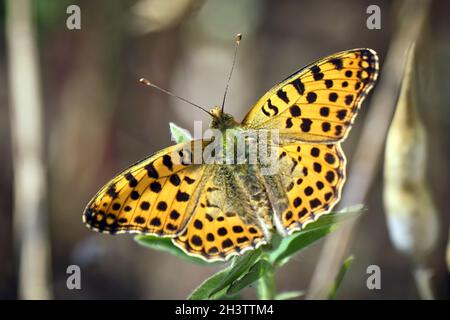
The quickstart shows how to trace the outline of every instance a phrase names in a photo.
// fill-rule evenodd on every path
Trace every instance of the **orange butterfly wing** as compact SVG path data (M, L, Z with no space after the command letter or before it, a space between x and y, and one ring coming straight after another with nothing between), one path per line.
M298 71L273 88L260 99L245 117L242 123L246 127L254 129L272 129L279 130L280 135L286 139L305 142L333 143L344 140L349 131L362 102L374 84L378 76L378 57L372 49L355 49L346 51L321 59Z
M354 49L335 54L321 59L298 71L273 88L260 99L245 117L242 124L246 128L258 130L278 130L280 138L278 149L280 168L278 175L281 185L278 194L285 194L285 210L281 213L276 213L276 218L283 229L280 232L289 234L304 227L308 223L315 220L322 214L329 212L338 201L345 181L345 170L346 160L340 144L348 134L363 101L377 80L379 67L377 54L372 49Z
M83 220L87 226L97 231L105 233L120 233L129 232L144 233L162 236L174 236L180 233L185 226L195 208L199 195L198 188L204 172L204 166L192 164L191 156L185 144L179 144L165 149L133 165L119 174L102 188L88 204L83 215Z

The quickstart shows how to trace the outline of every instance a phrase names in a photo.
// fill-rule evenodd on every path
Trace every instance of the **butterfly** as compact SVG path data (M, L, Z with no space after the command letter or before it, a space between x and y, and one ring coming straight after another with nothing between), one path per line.
M153 154L127 168L106 184L88 204L83 214L83 221L89 227L99 232L112 234L125 233L139 233L171 238L173 243L187 254L209 261L227 260L232 257L269 243L273 232L286 236L303 228L331 210L339 200L345 179L346 159L340 144L347 136L363 101L377 80L379 67L377 53L370 49L363 48L344 51L321 59L297 71L267 92L250 110L240 124L218 106L211 110L211 127L223 131L228 129L241 130L278 130L276 157L279 164L276 174L267 175L261 174L261 166L257 164L200 164L190 161L193 155L186 152L186 146L199 142L203 149L211 142L204 140L187 142L174 145Z

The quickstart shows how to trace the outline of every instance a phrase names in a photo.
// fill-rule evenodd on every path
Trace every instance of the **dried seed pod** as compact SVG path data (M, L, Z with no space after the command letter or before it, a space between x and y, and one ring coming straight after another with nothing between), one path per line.
M417 265L424 266L427 256L436 245L438 236L438 217L436 208L426 181L426 131L417 111L417 99L414 88L415 79L414 68L414 45L409 52L404 78L395 113L387 137L385 153L384 178L384 187L383 198L391 240L397 249L407 254L415 261Z

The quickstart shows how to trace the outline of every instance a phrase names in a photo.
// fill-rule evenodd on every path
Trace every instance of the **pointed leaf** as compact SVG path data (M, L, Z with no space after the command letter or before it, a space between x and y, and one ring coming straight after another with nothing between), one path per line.
M169 124L171 135L172 141L174 141L177 143L183 143L189 141L193 139L189 131L183 128L182 128L171 122Z
M340 269L339 273L337 275L332 288L331 289L328 295L328 299L335 299L338 290L341 285L344 278L348 270L352 264L354 259L354 257L353 256L349 256L344 262Z
M343 222L351 218L355 218L361 213L363 206L360 205L347 208L336 213L330 213L319 218L318 221L308 224L304 229L285 238L281 241L278 247L269 253L270 261L277 266L281 266L287 262L294 254L315 242L340 227Z
M190 262L203 265L211 265L212 263L199 258L187 255L186 253L176 246L175 246L170 238L162 238L154 236L148 235L139 235L135 237L135 241L144 246L161 251L164 251Z
M209 278L205 280L202 284L195 289L188 298L188 300L204 300L211 299L212 294L211 293L224 279L227 275L230 270L228 270L232 267L228 267L228 268L222 270L213 275Z
M227 291L227 295L234 295L238 293L245 288L251 285L264 275L268 271L273 269L272 265L266 260L263 259L258 261L249 269L247 273L237 280L233 282Z
M211 296L222 290L226 288L237 279L251 267L260 256L262 252L259 248L258 250L251 251L243 256L235 259L231 267L226 276L211 292L210 296Z

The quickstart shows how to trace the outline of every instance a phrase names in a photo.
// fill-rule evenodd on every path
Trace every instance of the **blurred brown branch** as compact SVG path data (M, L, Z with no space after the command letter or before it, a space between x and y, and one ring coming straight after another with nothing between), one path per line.
M399 9L397 30L394 35L380 74L380 81L375 90L363 129L362 133L352 160L352 165L340 205L342 207L364 202L367 196L378 169L379 161L383 151L385 138L396 103L404 65L405 53L412 43L418 39L429 11L431 1L425 0L417 0L413 1L403 1ZM351 242L352 234L357 222L355 221L344 227L327 239L321 253L319 261L312 278L307 299L326 299L328 288L336 275Z
M11 103L12 153L14 168L14 221L17 256L19 260L19 299L51 299L51 293L49 283L50 257L50 247L48 238L46 200L46 171L43 159L43 117L42 113L40 79L35 36L32 18L32 1L26 0L8 0L6 28L9 65L9 78Z

